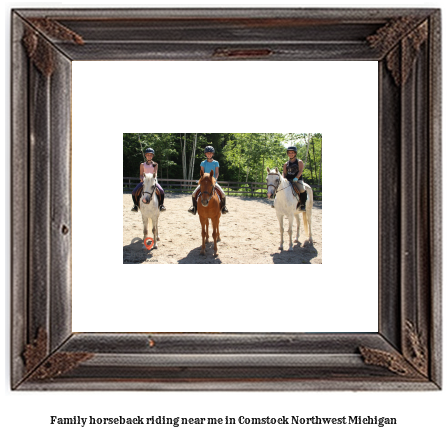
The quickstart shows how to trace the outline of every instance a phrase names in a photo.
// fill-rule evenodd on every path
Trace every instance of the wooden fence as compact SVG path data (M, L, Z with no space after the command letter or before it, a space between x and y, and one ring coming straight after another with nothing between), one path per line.
M224 191L227 196L239 196L262 197L267 197L267 184L264 182L244 182L222 181L218 180L219 185ZM187 193L191 194L197 186L197 180L169 179L162 178L158 178L158 181L165 191L165 192L176 193ZM132 191L139 181L139 177L123 177L123 189L124 193L131 193ZM311 186L314 192L314 200L322 200L322 186L312 185Z

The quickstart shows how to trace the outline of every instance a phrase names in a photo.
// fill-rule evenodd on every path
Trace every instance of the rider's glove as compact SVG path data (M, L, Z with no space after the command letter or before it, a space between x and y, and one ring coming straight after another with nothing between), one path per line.
M294 178L293 181L293 182L297 182L298 180L298 178Z

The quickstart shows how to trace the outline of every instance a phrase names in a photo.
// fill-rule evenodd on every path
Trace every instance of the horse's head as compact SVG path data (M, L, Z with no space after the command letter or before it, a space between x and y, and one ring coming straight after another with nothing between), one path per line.
M201 169L200 176L201 176L199 181L201 194L201 202L202 206L207 207L211 198L214 194L214 186L216 182L213 176L213 170L208 174Z
M278 188L281 182L281 176L279 172L277 166L275 169L271 169L267 167L267 175L266 179L267 185L267 196L269 199L274 195Z
M144 174L143 187L142 198L141 198L143 203L148 204L150 203L151 199L156 187L156 179L153 174L149 173L150 174Z

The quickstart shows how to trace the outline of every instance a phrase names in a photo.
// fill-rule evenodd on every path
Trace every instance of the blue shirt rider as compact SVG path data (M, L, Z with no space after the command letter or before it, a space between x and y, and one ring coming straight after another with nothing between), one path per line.
M212 146L206 146L204 152L207 159L201 162L201 169L205 173L210 173L213 169L213 175L216 180L215 188L219 195L221 200L221 213L225 214L229 212L226 206L226 198L224 193L221 187L217 184L217 180L219 175L219 165L218 161L214 160L213 157L215 151ZM194 191L192 195L192 199L193 205L189 208L188 212L195 215L197 212L197 198L200 187L200 184Z
M204 170L204 173L210 173L212 169L213 170L214 176L217 180L217 177L219 173L219 162L215 160L213 160L210 162L207 160L205 160L200 163L201 168ZM217 176L216 174L217 172Z

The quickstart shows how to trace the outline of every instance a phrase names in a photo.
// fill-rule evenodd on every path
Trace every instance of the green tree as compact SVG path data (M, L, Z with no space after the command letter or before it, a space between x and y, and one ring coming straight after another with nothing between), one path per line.
M283 143L285 138L283 134L265 133L252 133L242 134L234 133L225 147L224 152L230 167L238 169L238 181L242 174L246 181L263 181L267 167L279 167L284 162L285 150Z

